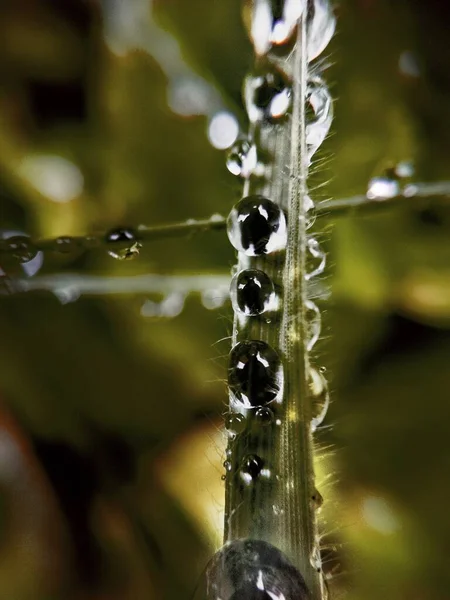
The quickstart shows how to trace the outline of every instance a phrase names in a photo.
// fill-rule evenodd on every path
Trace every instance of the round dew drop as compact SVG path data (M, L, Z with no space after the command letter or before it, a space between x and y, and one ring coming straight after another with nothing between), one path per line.
M246 420L245 416L239 413L233 413L228 415L225 421L225 426L229 434L233 437L241 433L245 430L246 426Z
M237 250L249 256L258 256L278 251L286 247L287 239L286 219L280 207L269 199L259 195L253 195L244 198L237 203L230 212L227 222L227 231L230 242Z
M264 406L275 400L279 399L282 390L283 374L281 362L277 353L267 344L261 341L247 341L236 344L230 354L228 378L229 387L234 399L239 405L249 408L255 408Z
M125 243L130 242L136 242L136 235L133 229L129 228L117 228L109 231L106 235L105 239L107 243L117 243L121 242Z
M264 461L258 456L254 454L250 454L245 457L241 465L239 473L242 480L247 484L251 484L254 480L258 478L264 466Z
M293 566L282 552L272 545L264 541L247 539L229 542L217 552L207 567L197 588L194 600L308 600L309 594L304 579L298 570Z
M2 243L7 249L13 258L21 264L25 264L29 262L35 258L38 252L31 242L28 237L24 236L13 236L8 238L4 241Z
M244 84L244 97L247 113L251 123L257 123L266 121L275 123L287 114L291 105L292 94L290 85L284 76L279 71L275 70L261 75L251 75L246 78Z
M254 269L248 269L240 272L233 278L230 288L230 294L233 307L235 311L238 311L248 316L255 316L276 308L276 299L273 282L267 274L260 270Z
M227 156L226 166L230 172L234 175L246 178L250 177L250 176L256 168L257 164L257 150L254 144L247 140L239 140L230 150Z
M69 254L75 252L79 246L77 240L71 237L67 236L60 236L55 241L55 251L65 254Z
M116 245L119 247L108 250L108 254L113 258L120 260L128 260L136 258L139 254L141 246L140 242L137 241L135 231L130 228L118 228L110 231L106 234L105 239L108 244Z
M266 407L260 407L255 413L255 422L259 425L263 426L267 426L272 424L274 420L274 413L270 408Z

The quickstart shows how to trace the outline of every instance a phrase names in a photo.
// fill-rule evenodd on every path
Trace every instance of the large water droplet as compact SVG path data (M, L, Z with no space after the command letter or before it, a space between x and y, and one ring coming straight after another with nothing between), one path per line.
M229 240L237 250L249 256L256 256L271 253L285 248L287 239L286 222L284 214L278 205L263 196L255 195L244 198L235 205L230 213L227 223L227 229Z
M226 164L229 171L233 174L244 178L248 178L256 168L257 164L257 152L256 145L247 140L239 140L230 150L227 156Z
M275 310L277 303L273 283L269 276L261 270L253 269L248 269L240 272L233 278L230 288L230 295L234 310L241 312L249 316L256 316L270 310Z
M76 252L80 247L79 243L75 238L68 236L59 236L55 241L54 250L63 254L70 254Z
M315 510L320 510L323 505L324 501L322 494L316 489L315 489L311 497L311 499L313 506Z
M106 243L116 246L108 250L108 254L112 257L118 260L130 260L136 258L139 254L142 245L137 240L135 231L130 228L118 228L109 231L105 237Z
M306 229L310 229L314 224L316 220L317 216L317 212L313 201L309 195L305 195L304 198L304 208L305 212L306 224L305 222Z
M245 416L239 413L232 413L226 417L225 422L225 426L227 430L229 435L234 438L237 435L241 433L245 430L246 426L246 420Z
M309 266L309 270L305 277L306 280L308 281L314 277L320 275L324 272L326 264L326 255L319 243L314 237L309 237L307 241L307 247L309 255L308 259Z
M325 418L329 407L330 397L327 382L325 378L324 373L314 367L310 367L309 374L309 385L311 394L312 408L312 413L311 428L313 432L321 425Z
M263 541L255 540L236 540L227 544L217 552L207 567L194 596L194 600L307 600L309 596L305 581L299 572L277 548Z
M263 470L264 462L261 457L254 454L251 454L246 456L243 460L239 470L239 474L242 480L248 485L252 483L256 479L259 477Z
M329 43L334 34L336 26L336 20L331 6L329 0L314 0L308 2L307 42L308 60L311 61L322 53Z
M244 97L246 108L250 122L255 123L263 121L267 121L274 122L286 115L291 103L291 89L289 84L285 77L279 71L275 70L262 75L252 75L247 76L244 82Z
M263 406L279 398L282 390L283 374L281 362L277 353L267 344L261 341L249 341L236 344L230 354L228 381L230 389L236 402L249 408Z
M249 32L257 55L264 55L269 51L272 45L282 45L289 41L306 4L305 0L255 0L253 1Z
M273 423L274 419L274 413L270 408L266 407L261 407L255 412L254 419L256 424L262 426L267 426Z
M321 316L320 311L316 304L312 300L307 300L305 304L306 308L306 315L309 333L307 343L307 349L309 353L315 345L319 339L321 331Z
M306 140L308 151L308 160L311 161L311 159L323 142L329 132L333 118L333 102L328 89L325 83L319 76L315 76L308 81L307 94L307 115Z
M18 235L10 236L1 243L11 257L20 264L25 264L31 261L36 257L38 250L33 245L30 239L26 236Z

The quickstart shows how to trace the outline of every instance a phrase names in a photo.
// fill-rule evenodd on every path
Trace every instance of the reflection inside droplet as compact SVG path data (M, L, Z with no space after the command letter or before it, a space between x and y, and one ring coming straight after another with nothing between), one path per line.
M236 540L226 544L222 549L218 551L208 565L194 595L194 600L307 600L309 596L304 579L300 573L277 548L265 542L257 540Z

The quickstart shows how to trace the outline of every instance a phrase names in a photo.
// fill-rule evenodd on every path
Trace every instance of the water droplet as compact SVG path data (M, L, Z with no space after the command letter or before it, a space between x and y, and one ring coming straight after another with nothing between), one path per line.
M306 229L310 229L314 224L316 220L317 216L315 205L313 201L308 194L304 198L304 206L306 221L305 226L306 224Z
M283 381L283 373L280 359L277 353L267 344L261 341L248 341L236 344L230 354L228 381L230 389L236 402L249 408L263 406L275 400L279 399Z
M246 539L229 542L217 552L207 567L195 593L194 600L306 600L309 596L305 581L299 572L277 548L263 541Z
M254 316L259 315L269 310L276 310L277 300L275 295L273 282L267 274L260 270L252 269L248 269L240 272L232 280L230 288L230 295L234 310L241 312L249 316Z
M263 121L275 122L286 115L291 105L291 89L287 81L280 71L275 70L262 75L257 75L247 76L244 82L244 98L247 112L250 122L255 123Z
M136 258L139 254L142 245L136 240L136 234L134 230L130 228L118 228L109 231L105 237L106 243L118 246L113 249L108 250L108 254L113 258L120 260L130 260Z
M227 229L229 240L237 250L249 256L256 256L271 253L285 248L287 239L286 222L284 214L278 205L263 196L253 195L242 199L234 206L228 218Z
M327 370L328 369L324 366L320 366L319 368L319 372L323 374L325 374Z
M309 353L317 342L320 336L321 330L321 315L319 309L315 303L311 300L307 300L305 304L306 308L306 316L308 325L308 329L309 333L307 343L307 349Z
M314 492L311 497L311 500L315 509L318 510L323 506L324 499L320 492L316 489L315 488Z
M251 19L249 25L249 29L250 37L253 43L256 54L261 56L267 53L270 49L272 45L282 45L289 41L294 31L298 21L305 8L305 2L302 0L253 0Z
M14 271L15 263L26 277L32 277L39 271L43 264L44 260L44 253L35 249L28 235L21 231L13 230L0 230L0 248L5 251L5 255L2 259L2 264L0 267L0 281L4 286L8 280L6 273L11 267ZM8 244L9 240L13 240L12 243L13 248L9 249ZM14 238L19 238L15 241L14 242ZM28 248L25 247L28 243Z
M233 437L241 433L245 430L246 426L246 420L245 416L239 413L232 413L226 417L225 426L229 434Z
M308 281L314 277L320 275L324 272L326 264L326 255L316 238L310 236L307 241L307 247L309 254L309 263L313 262L313 267L307 274L304 278Z
M25 264L33 260L37 256L38 251L27 236L15 235L6 239L2 244L8 252L12 258L21 264Z
M107 243L114 243L123 242L127 243L136 241L136 235L133 229L129 228L118 228L109 231L106 235L105 239Z
M78 241L74 238L69 236L59 236L55 241L55 245L54 249L58 252L65 254L70 254L74 252L79 249L79 245Z
M307 114L306 141L308 149L308 156L309 162L321 145L329 132L333 118L333 102L328 89L324 81L319 76L315 76L308 81L307 94Z
M400 194L400 186L397 180L387 177L374 177L369 182L366 195L369 200L385 200L393 198Z
M320 572L322 567L322 561L319 547L316 544L313 549L311 553L310 560L310 562L314 569L318 572Z
M273 511L276 516L280 516L284 514L284 510L279 506L277 505L273 505Z
M233 174L244 178L248 178L256 168L257 164L257 152L256 145L247 140L240 140L231 148L228 154L226 164L229 171Z
M334 35L336 24L336 20L330 4L329 0L314 0L314 2L308 2L309 6L307 26L307 38L308 60L311 61L321 54L327 46Z
M98 237L93 235L89 235L85 237L83 241L84 245L87 249L91 249L99 247L101 244L101 239Z
M227 472L230 472L232 468L232 465L230 461L226 460L223 464L223 466Z
M311 395L312 407L312 413L311 428L313 432L321 425L325 418L329 407L330 397L327 382L323 373L314 367L310 367L309 376L309 383Z
M270 408L266 407L260 407L255 413L255 421L258 425L263 426L267 426L273 423L274 419L274 413Z
M242 480L247 484L251 483L260 476L264 466L264 461L258 456L254 454L250 454L244 458L240 467L239 473Z

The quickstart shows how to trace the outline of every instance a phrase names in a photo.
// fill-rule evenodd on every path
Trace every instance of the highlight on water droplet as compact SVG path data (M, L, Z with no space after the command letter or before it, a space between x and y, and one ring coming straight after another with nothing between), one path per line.
M70 236L61 236L55 239L54 246L54 251L64 254L70 254L76 252L80 247L79 242L74 238Z
M275 69L262 75L251 75L247 76L244 82L244 99L247 112L250 122L255 123L266 121L275 122L286 115L290 107L292 97L290 85L285 76L279 71Z
M325 418L329 407L330 399L328 385L324 375L323 371L312 366L309 366L309 387L311 396L312 410L311 429L313 433L321 425Z
M270 476L270 471L264 468L264 462L262 458L255 454L248 454L243 460L240 466L239 471L239 475L241 479L246 485L250 485L252 483L260 476L264 476L266 477Z
M239 413L232 413L226 417L225 422L225 426L227 430L229 436L233 438L240 434L244 432L246 427L246 420L245 416Z
M320 311L317 305L311 300L307 300L305 304L306 310L306 316L308 328L308 338L306 346L308 352L312 352L311 351L319 339L321 331L321 316Z
M374 177L369 182L366 194L367 198L371 200L387 200L395 197L400 194L400 185L398 180L387 177Z
M307 247L309 255L307 260L309 268L308 272L304 278L308 281L314 277L321 275L324 272L326 264L326 254L315 237L309 237L307 241Z
M139 254L142 246L136 237L136 232L131 228L117 228L109 231L105 236L105 240L108 245L115 246L112 248L108 249L108 254L113 258L121 261L135 259Z
M253 173L257 166L257 149L255 144L248 140L238 140L231 148L227 156L226 165L229 171L233 174L247 179Z
M252 195L244 198L237 203L231 211L227 221L227 231L229 239L235 249L249 256L256 256L271 253L285 248L287 240L286 220L283 212L280 207L269 199L259 195Z
M308 159L309 165L313 156L322 144L329 132L333 118L333 101L327 86L321 77L317 76L313 76L308 80L307 93L307 115L306 138Z
M269 276L261 270L253 269L247 269L240 272L233 277L230 287L230 296L234 310L242 313L248 316L256 316L266 312L276 310L278 302L273 283Z
M315 0L312 2L308 2L307 33L307 42L308 60L312 61L323 52L330 42L334 34L336 26L336 19L333 12L331 4L328 0Z
M264 427L270 425L274 422L274 414L272 410L268 407L261 407L256 410L254 416L254 420L255 424L259 425Z
M261 341L240 342L234 346L230 354L228 376L228 382L233 401L242 406L249 408L255 408L267 405L271 402L281 400L283 381L283 370L279 355L266 343Z
M304 0L253 0L252 5L252 9L249 21L249 34L254 46L255 52L259 57L267 53L273 45L279 46L285 44L290 40L295 29L299 19L303 12L306 4Z

